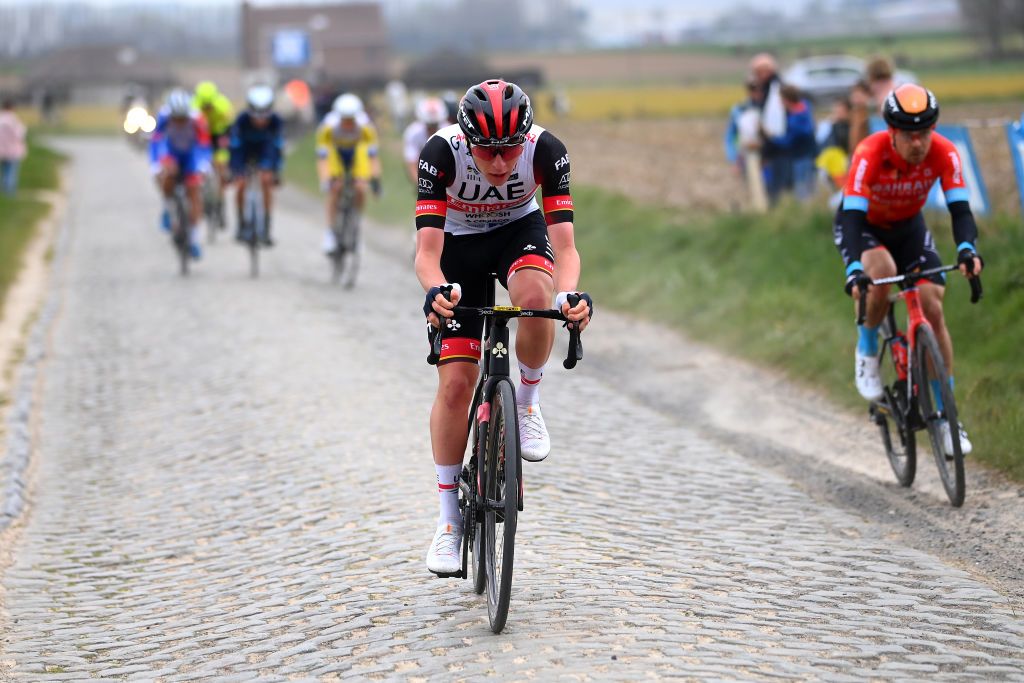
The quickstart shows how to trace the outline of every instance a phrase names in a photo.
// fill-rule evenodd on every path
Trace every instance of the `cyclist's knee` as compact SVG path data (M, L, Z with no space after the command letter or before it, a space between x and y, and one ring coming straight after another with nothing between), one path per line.
M895 262L887 249L881 247L865 251L862 255L861 260L864 265L865 271L868 275L874 279L886 278L897 275L897 270Z
M547 308L551 306L553 293L553 281L549 275L541 271L524 269L514 273L509 284L510 297L514 305L526 308Z
M476 363L454 362L441 367L438 389L438 398L447 409L464 411L468 409L476 383L478 369Z

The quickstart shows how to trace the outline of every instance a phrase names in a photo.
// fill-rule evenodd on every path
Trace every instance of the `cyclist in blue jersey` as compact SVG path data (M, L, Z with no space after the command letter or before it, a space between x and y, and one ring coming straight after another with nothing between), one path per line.
M246 185L246 164L255 163L259 170L259 179L263 190L265 229L260 241L267 246L273 246L271 235L271 217L273 186L280 184L280 172L283 160L283 122L280 116L273 111L274 93L269 86L260 85L251 87L247 94L248 108L240 114L232 126L230 134L230 169L237 182L236 203L238 222L236 239L246 242L248 236L243 234L243 203Z
M179 178L185 183L189 200L189 241L192 258L198 259L202 254L198 234L198 224L202 213L201 188L203 175L211 171L211 140L205 121L201 115L192 108L190 94L177 88L169 94L165 105L158 114L156 126L150 141L150 159L151 171L161 189L164 200L162 223L164 230L170 230L170 219L175 185Z

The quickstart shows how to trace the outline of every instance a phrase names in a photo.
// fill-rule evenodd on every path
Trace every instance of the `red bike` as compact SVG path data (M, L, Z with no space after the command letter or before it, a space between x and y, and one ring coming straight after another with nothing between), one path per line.
M936 274L956 270L959 266L949 265L918 272L870 281L872 285L898 284L901 291L890 296L890 303L902 298L906 304L908 313L907 331L898 328L894 308L891 304L881 327L884 339L880 362L884 393L881 399L872 403L869 410L871 418L879 427L889 461L899 483L910 487L916 474L916 431L927 429L933 453L945 491L953 507L962 506L965 494L964 459L960 444L957 407L942 356L933 330L924 315L918 293L917 282ZM972 304L982 297L982 285L978 277L969 278ZM943 420L952 431L953 455L947 455L944 445ZM867 287L861 289L858 323L862 325L866 309ZM937 398L933 390L936 385L941 389ZM885 363L886 349L891 362Z

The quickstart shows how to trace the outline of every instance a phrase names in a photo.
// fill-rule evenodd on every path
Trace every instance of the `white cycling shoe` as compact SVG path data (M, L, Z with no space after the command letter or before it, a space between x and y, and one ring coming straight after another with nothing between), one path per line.
M463 531L460 526L447 522L443 522L438 525L434 538L426 556L426 564L429 571L439 575L447 575L459 573L462 568L461 551L463 536Z
M519 427L521 454L523 459L532 462L538 462L544 460L550 452L550 438L540 410L539 404L524 406L517 406L517 412Z
M321 246L323 253L327 255L332 255L338 249L338 243L335 234L332 229L326 229L323 235Z
M948 420L942 420L939 426L941 433L943 448L946 455L951 457L954 455L952 438L953 438L952 430ZM962 454L966 456L971 453L973 447L962 424L958 424L958 430L960 443Z
M883 389L879 371L879 356L863 355L858 350L855 354L855 381L857 390L864 399L870 401L877 401L883 397Z

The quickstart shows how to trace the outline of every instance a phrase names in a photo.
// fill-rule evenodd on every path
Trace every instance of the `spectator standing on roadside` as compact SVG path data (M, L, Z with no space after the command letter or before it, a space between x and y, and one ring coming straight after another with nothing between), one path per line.
M765 188L769 204L774 204L778 197L779 189L786 184L789 163L784 151L775 144L771 140L785 136L787 116L781 93L782 82L778 74L778 64L774 57L767 53L760 53L752 58L750 65L750 76L757 86L752 99L757 102L760 115L760 129L762 141L760 152Z
M26 129L14 111L12 99L5 99L0 107L0 191L12 197L16 191L18 183L18 172L21 161L26 155L25 135Z
M807 100L803 98L799 89L792 85L783 85L780 92L786 113L785 133L769 140L776 150L773 162L773 176L768 185L768 195L773 204L784 191L792 190L798 199L807 200L813 196L815 185L815 169L814 162L816 154L815 125L812 108Z
M870 134L870 117L881 115L881 105L888 93L900 84L894 80L894 68L892 62L887 58L879 56L871 59L865 66L865 81L854 86L850 94L851 108L849 150L851 157L857 145Z
M742 178L745 174L745 166L744 155L746 147L741 132L741 121L746 111L757 108L757 104L754 100L753 95L756 89L756 84L752 78L748 78L746 84L747 98L731 107L727 128L724 139L724 146L726 158L735 176Z
M823 138L819 140L819 153L816 159L816 166L823 171L831 183L834 190L840 190L845 185L848 168L849 158L848 152L850 133L850 104L849 99L844 97L834 101L832 111Z

